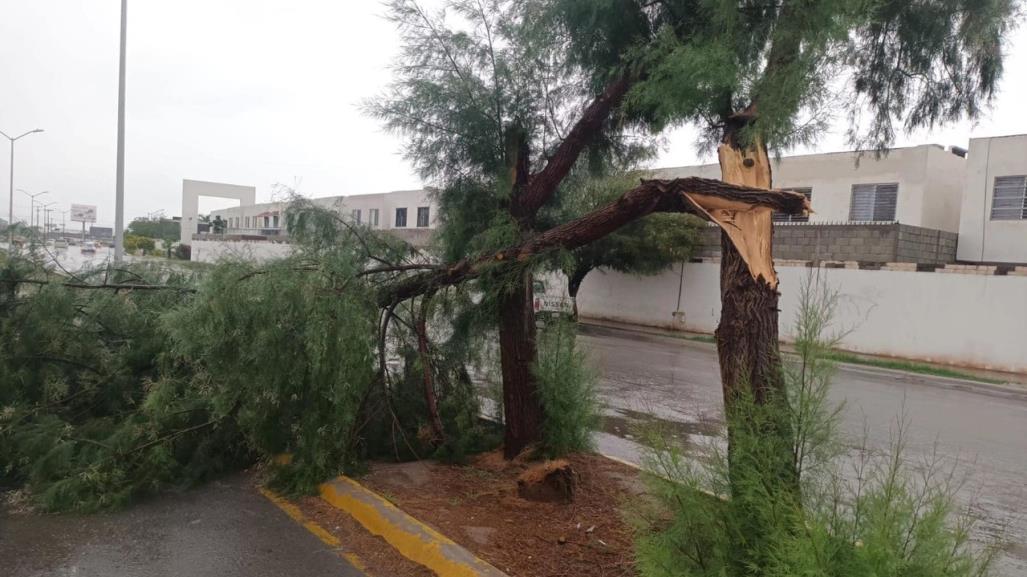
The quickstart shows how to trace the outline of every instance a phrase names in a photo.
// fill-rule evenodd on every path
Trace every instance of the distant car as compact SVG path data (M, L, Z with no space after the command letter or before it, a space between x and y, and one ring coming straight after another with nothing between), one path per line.
M82 244L81 253L85 254L89 253L90 254L96 252L96 244L91 241L87 241Z
M54 242L54 248L57 249L63 249L68 247L69 245L68 241L64 239L55 239Z

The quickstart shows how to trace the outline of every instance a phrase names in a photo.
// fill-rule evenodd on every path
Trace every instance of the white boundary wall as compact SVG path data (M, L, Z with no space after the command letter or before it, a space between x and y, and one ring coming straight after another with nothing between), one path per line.
M783 339L790 340L798 305L800 288L811 271L839 291L841 298L833 329L850 331L841 342L841 347L850 351L1013 372L1027 372L1027 276L1004 276L875 270L778 267L781 297L780 332ZM589 273L579 292L577 302L581 316L651 326L713 333L720 316L719 263L686 263L680 292L684 326L672 316L677 307L681 264L657 276L637 277L602 270Z
M265 241L226 241L192 240L190 260L196 262L214 263L220 260L252 260L258 262L264 262L272 259L286 257L292 253L293 249L292 245L285 243L273 243Z

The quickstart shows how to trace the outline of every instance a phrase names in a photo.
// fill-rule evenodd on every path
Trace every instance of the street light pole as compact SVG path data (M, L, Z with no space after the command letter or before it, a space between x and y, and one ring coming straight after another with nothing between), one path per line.
M118 119L116 193L114 244L114 263L121 263L123 256L124 224L123 220L124 208L124 176L125 100L126 48L127 21L127 0L121 0L121 12L119 78Z
M55 201L45 204L40 203L40 209L42 214L40 221L42 224L43 238L43 242L45 245L47 238L47 229L48 213L52 210L48 207L58 203Z
M30 229L34 226L35 222L35 198L41 195L46 194L50 191L42 191L35 194L31 194L26 191L22 189L18 189L18 191L22 192L30 197L30 220L29 227Z
M9 221L8 225L9 237L9 250L13 248L14 223L13 210L13 205L14 179L13 175L14 169L14 146L16 141L30 134L43 132L43 130L38 128L24 133L16 137L12 137L0 130L0 135L10 140L9 194Z

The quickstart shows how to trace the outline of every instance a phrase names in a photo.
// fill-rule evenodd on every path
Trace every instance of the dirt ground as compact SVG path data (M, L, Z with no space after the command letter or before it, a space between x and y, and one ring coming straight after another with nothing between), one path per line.
M500 453L487 453L466 466L454 466L424 461L399 464L376 464L360 481L410 514L440 531L512 577L577 577L582 576L617 577L637 575L633 561L631 531L623 519L622 510L642 490L637 469L597 455L577 455L567 458L580 478L573 503L529 502L518 496L516 478L527 468L524 463L504 461Z

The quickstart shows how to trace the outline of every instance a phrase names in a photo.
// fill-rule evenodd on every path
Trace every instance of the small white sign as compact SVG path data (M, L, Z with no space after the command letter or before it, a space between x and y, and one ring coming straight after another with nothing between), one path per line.
M72 204L70 208L70 220L74 222L85 222L92 223L96 222L96 205L90 205Z

